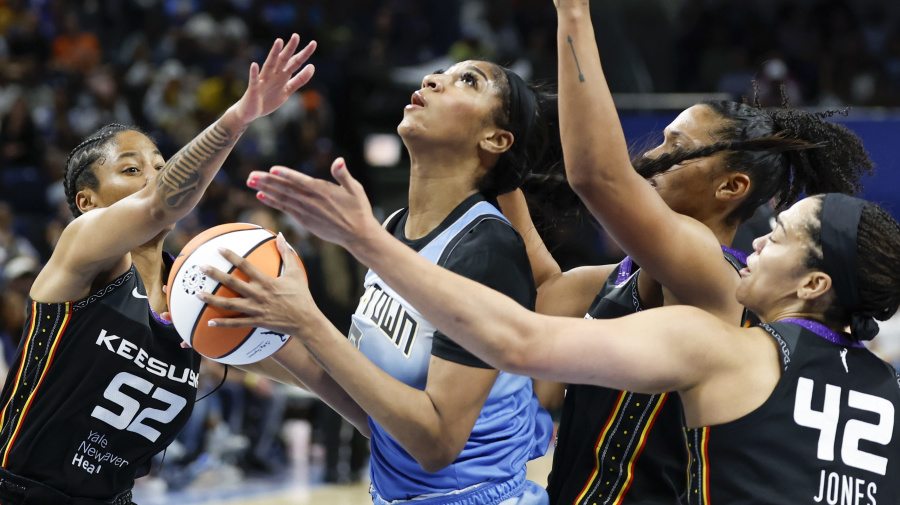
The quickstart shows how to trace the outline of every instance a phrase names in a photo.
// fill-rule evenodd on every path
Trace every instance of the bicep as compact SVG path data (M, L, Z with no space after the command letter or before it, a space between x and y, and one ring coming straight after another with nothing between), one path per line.
M730 294L734 284L721 279L733 280L733 275L729 276L718 240L707 226L691 218L673 211L650 185L634 172L612 184L585 189L580 194L593 215L621 248L654 279L671 291L683 302L696 299L696 295L709 294L714 305L707 305L708 301L696 300L703 308L716 309L715 302Z
M718 347L707 344L723 337L717 334L725 324L710 314L692 307L678 306L650 310L620 318L607 320L589 320L569 318L543 317L535 321L533 337L529 339L530 358L518 372L529 374L538 379L569 383L595 385L644 393L653 393L685 390L697 384L717 366Z
M151 192L146 189L122 199L108 207L90 210L69 224L63 232L54 254L61 254L60 263L71 270L94 272L106 270L109 266L134 249L145 244L164 231L166 227L173 223L163 220L159 213L158 206L153 205Z
M583 317L589 310L593 300L600 291L607 279L615 270L618 265L603 265L579 267L555 276L546 282L538 286L536 309L538 313L557 316L578 317Z
M431 356L425 391L434 406L435 412L440 421L442 432L446 434L460 453L468 439L498 375L498 371L494 369L472 367Z

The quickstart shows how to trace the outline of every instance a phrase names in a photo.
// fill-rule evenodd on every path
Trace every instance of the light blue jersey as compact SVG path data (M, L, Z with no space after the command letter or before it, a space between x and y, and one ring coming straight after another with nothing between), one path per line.
M385 501L404 500L425 495L450 493L469 488L503 483L515 487L524 482L526 462L544 454L549 444L552 433L552 422L548 413L539 406L529 377L500 372L463 450L454 463L436 473L427 473L389 434L370 418L371 438L371 478L375 493ZM353 317L349 338L370 360L401 382L421 390L425 388L435 329L415 308L384 283L380 277L370 270L365 277L365 292ZM481 198L468 198L435 230L440 232L418 251L423 257L441 266L445 266L464 237L499 225L512 227L495 207ZM521 239L513 233L508 235L521 243ZM507 263L514 263L514 258L507 258ZM515 259L527 262L527 257ZM525 255L523 243L520 254Z

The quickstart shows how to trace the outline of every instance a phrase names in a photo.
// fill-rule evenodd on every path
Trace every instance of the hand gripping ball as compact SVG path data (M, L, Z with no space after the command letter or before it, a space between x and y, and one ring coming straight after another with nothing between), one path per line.
M291 336L261 328L231 328L211 327L207 324L210 319L240 316L239 312L230 311L206 304L195 296L197 292L203 291L224 297L238 297L237 293L202 273L200 266L209 265L245 281L248 277L218 253L219 248L229 249L245 259L264 273L274 278L280 276L284 269L283 261L276 247L276 235L269 231L256 225L243 223L231 223L213 227L198 235L186 245L176 259L171 269L167 285L167 301L173 324L179 335L199 353L218 362L234 365L247 364L259 361L273 354L289 340Z

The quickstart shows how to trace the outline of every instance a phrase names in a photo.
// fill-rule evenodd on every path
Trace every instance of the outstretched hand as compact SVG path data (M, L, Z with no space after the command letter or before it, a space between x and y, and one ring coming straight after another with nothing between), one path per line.
M338 244L353 252L353 247L372 232L380 230L380 225L372 213L371 206L361 184L350 175L343 158L337 158L330 169L337 183L311 177L285 167L275 166L268 172L251 172L246 185L257 190L257 198L265 204L290 215L311 232L325 240Z
M211 319L208 325L227 328L240 327L262 327L272 331L302 337L298 330L307 327L309 322L321 315L314 303L308 289L306 273L295 253L291 250L283 236L279 234L276 243L284 264L283 273L277 278L269 277L245 259L231 251L224 249L220 250L221 255L247 276L248 281L244 281L234 276L209 266L200 267L202 271L208 276L237 293L240 297L230 298L218 296L205 292L198 293L197 297L206 303L227 310L242 313L239 317Z
M284 104L290 96L309 81L315 72L314 65L304 65L317 47L316 41L311 41L301 50L295 54L300 42L300 36L294 33L286 44L280 38L275 41L262 67L255 62L250 65L248 86L243 96L234 106L239 118L246 124L258 118L269 114Z

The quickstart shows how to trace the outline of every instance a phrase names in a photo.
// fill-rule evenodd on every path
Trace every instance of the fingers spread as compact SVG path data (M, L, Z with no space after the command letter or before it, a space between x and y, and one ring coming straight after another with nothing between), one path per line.
M315 72L315 68L313 64L308 65L296 75L289 80L285 86L285 91L291 95L311 80Z
M306 47L296 54L293 55L288 61L283 70L292 74L300 68L305 63L315 50L317 46L316 41L311 41Z
M282 72L285 68L285 63L294 53L299 45L300 36L294 32L290 38L278 55L276 70Z
M198 292L195 296L205 303L225 310L242 313L242 314L252 316L260 315L262 312L246 299L242 298L223 297L204 292Z
M268 75L275 71L275 66L274 64L277 59L279 54L284 46L284 43L282 39L278 38L275 41L263 65L262 70L266 75Z
M221 247L218 252L227 260L231 263L238 269L247 275L248 279L252 281L263 281L271 278L255 266L244 258L229 250Z
M243 296L247 296L250 292L250 285L246 282L234 276L207 265L204 265L199 268L204 274L210 278Z

